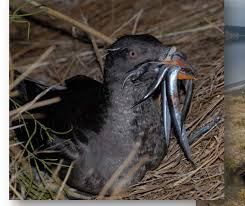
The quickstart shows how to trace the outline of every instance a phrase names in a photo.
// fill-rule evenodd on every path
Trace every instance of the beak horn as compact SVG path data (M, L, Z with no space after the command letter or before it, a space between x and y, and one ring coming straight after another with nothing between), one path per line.
M188 63L186 59L187 59L186 55L180 52L177 52L175 47L171 47L169 52L167 56L163 61L163 64L171 66L177 66L181 68L181 69L178 73L177 79L182 80L190 80L195 79L194 74L194 70L192 66Z
M195 79L194 75L190 72L184 71L182 70L184 69L181 69L178 74L177 77L178 80L191 80Z

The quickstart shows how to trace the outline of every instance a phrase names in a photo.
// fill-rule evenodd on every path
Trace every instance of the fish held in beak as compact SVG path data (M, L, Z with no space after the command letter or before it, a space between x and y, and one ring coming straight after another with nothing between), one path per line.
M169 105L169 109L174 129L175 129L176 136L179 141L185 155L189 161L193 164L193 162L191 156L190 148L189 143L185 129L183 126L182 119L182 113L180 107L179 96L178 91L177 80L177 76L181 68L177 66L178 67L172 67L172 69L168 72L167 79L167 90Z
M167 73L167 72L175 67L179 67L180 68L178 71L176 78L179 80L193 80L194 78L194 73L193 73L191 68L183 68L180 66L185 64L179 64L177 63L181 61L177 61L173 60L174 61L163 61L163 64L158 65L156 70L154 71L158 71L158 74L155 82L152 83L145 94L144 94L143 98L134 104L133 107L134 107L141 103L151 96L158 87L163 80L164 80ZM168 62L168 64L164 64L167 62Z

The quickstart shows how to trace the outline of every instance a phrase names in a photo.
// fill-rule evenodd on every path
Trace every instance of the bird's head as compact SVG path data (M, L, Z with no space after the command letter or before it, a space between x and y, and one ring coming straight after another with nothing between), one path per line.
M173 47L169 47L165 46L157 39L150 35L144 34L142 35L127 35L120 38L109 48L106 56L105 65L105 75L104 77L105 81L121 81L125 76L129 72L139 70L140 67L145 73L149 71L157 72L159 67L166 63L166 64L171 65L175 65L179 66L184 67L185 62L179 60L187 58L181 53L177 59L169 59L169 54L171 53L173 54L177 51L173 51ZM186 78L183 75L182 78Z

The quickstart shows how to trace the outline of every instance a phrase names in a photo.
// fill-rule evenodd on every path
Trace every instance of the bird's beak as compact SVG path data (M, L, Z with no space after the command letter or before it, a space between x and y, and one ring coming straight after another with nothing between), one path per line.
M186 71L181 68L181 69L177 76L177 79L182 80L191 80L195 79L194 75L192 75L194 74L188 71Z
M171 47L166 58L163 60L163 64L166 65L173 66L177 66L181 68L180 72L178 74L177 79L182 80L190 80L195 79L194 74L194 72L191 65L186 61L186 57L181 53L176 51L176 49L175 47Z

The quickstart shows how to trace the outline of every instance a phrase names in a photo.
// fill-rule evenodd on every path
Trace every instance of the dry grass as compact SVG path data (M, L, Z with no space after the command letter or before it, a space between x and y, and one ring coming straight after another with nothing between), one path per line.
M48 6L52 6L60 11L73 18L82 21L81 15L86 18L89 25L107 36L114 38L126 34L137 33L149 33L159 38L164 44L173 45L187 54L190 60L198 69L198 75L195 81L195 88L193 102L187 121L188 131L193 131L216 116L223 118L223 88L224 84L223 57L223 0L214 0L153 1L141 0L136 2L120 0L114 1L108 0L95 2L90 0L80 1L79 5L55 5L55 1L44 1ZM141 182L133 186L126 192L108 198L111 199L193 199L214 200L223 198L224 180L223 156L224 152L224 126L223 122L214 128L191 147L193 158L196 163L196 168L192 167L185 158L174 138L172 138L169 152L157 169L148 172ZM100 66L97 61L98 55L103 57L106 46L99 38L94 38L99 48L96 52L92 46L77 40L76 36L81 34L77 31L72 33L72 26L59 21L41 13L34 17L59 27L71 35L63 35L56 31L41 26L33 22L31 23L30 40L26 40L26 31L23 26L16 23L11 25L11 52L14 67L20 71L25 71L42 53L49 46L55 45L56 49L48 58L39 65L30 76L33 78L49 84L59 83L76 74L83 74L101 80ZM10 199L55 199L60 192L59 188L62 184L53 171L48 175L43 174L42 171L38 171L43 177L36 186L29 163L33 157L31 153L26 157L16 158L24 150L13 135L9 138L12 145L10 160L11 164L10 173L11 178ZM64 186L64 194L69 193L82 199L86 199L87 197ZM59 195L60 199L66 195Z

